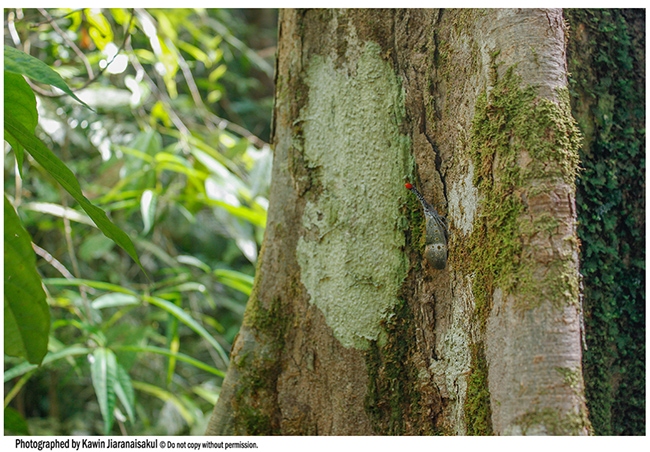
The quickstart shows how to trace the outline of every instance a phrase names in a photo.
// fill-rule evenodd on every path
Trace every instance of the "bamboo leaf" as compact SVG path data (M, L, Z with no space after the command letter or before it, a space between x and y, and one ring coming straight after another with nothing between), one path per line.
M28 233L23 227L13 207L5 196L4 202L4 350L7 355L24 357L31 363L39 365L47 352L47 348L50 324L50 313L40 275L36 272L36 258L31 246L31 238Z
M135 396L130 376L126 370L118 363L117 366L115 391L118 398L126 410L129 419L132 423L135 418Z
M104 211L90 202L83 194L79 182L67 166L51 151L47 148L45 144L13 117L5 117L5 127L50 175L77 201L101 231L127 252L138 265L142 268L134 246L128 235L109 220Z
M147 296L144 300L162 309L171 314L198 334L208 342L219 354L224 363L228 364L229 360L225 352L221 346L208 331L180 307L166 300L156 297Z
M109 434L111 430L114 420L113 412L115 407L116 397L117 373L117 364L115 355L111 350L102 347L95 349L92 355L91 368L91 376L96 395L99 403L101 413L104 420L104 433Z
M4 111L5 117L10 116L14 117L25 126L28 131L34 131L38 121L38 115L36 107L36 102L34 93L25 80L22 75L4 71ZM16 156L18 167L22 174L22 167L24 156L24 150L21 144L9 133L5 133L5 139L12 147Z
M4 70L17 74L22 74L38 82L48 84L57 88L69 95L82 104L92 110L89 106L82 101L74 94L60 75L40 60L29 55L13 47L4 45Z

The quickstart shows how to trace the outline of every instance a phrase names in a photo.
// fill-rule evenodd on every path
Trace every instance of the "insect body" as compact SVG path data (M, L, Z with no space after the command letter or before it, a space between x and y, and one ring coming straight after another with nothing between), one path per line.
M446 266L448 251L448 231L446 219L438 214L435 208L428 203L417 189L411 183L406 183L405 187L414 193L418 198L423 206L426 222L426 236L425 257L433 268L443 270Z

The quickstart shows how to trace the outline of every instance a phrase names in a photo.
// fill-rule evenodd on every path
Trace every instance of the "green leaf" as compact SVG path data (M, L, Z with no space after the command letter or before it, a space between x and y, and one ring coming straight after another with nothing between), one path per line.
M86 10L86 18L90 26L88 31L90 36L97 47L102 50L110 43L113 41L113 33L110 24L101 12L95 9Z
M88 286L97 289L111 291L125 294L136 295L136 292L118 285L101 281L73 278L68 279L66 278L44 278L43 281L46 285L61 286Z
M180 263L193 266L200 269L206 273L208 273L211 271L210 266L205 263L196 257L188 255L180 255L175 258Z
M89 261L93 259L103 259L113 250L115 243L102 234L94 234L86 236L79 249L79 256L83 259ZM92 226L95 226L93 222Z
M40 60L29 55L15 48L5 45L4 48L4 70L17 74L22 74L36 81L54 86L69 95L82 104L92 110L89 106L82 101L73 93L60 75Z
M32 90L27 83L22 75L4 71L4 117L13 116L26 127L26 129L33 133L38 121L35 96ZM16 157L19 170L22 176L22 170L24 155L24 149L16 139L11 134L6 132L4 137L14 150Z
M117 396L127 412L128 419L133 422L135 418L135 397L131 379L126 370L118 363L117 366L117 376L115 389Z
M72 345L53 353L49 351L42 362L43 366L60 359L69 357L70 356L85 355L89 353L91 349L77 345ZM30 371L36 368L37 366L27 362L23 362L10 369L5 370L3 378L5 383Z
M162 388L148 383L137 381L133 381L134 388L151 395L165 402L168 402L174 405L186 422L190 425L194 422L194 417L190 411L186 408L181 399L169 391L165 390Z
M185 362L197 368L213 374L220 377L225 377L225 372L209 365L192 357L182 353L175 353L165 348L150 346L121 346L117 351L136 352L145 352L158 354L170 357L173 357L179 361Z
M36 270L36 259L31 244L31 238L20 222L19 217L5 195L4 200L4 350L7 355L23 357L33 364L40 364L47 351L48 337L50 325L50 313L41 279Z
M225 285L241 292L247 295L251 294L253 285L254 277L232 270L218 269L213 272L219 282Z
M158 197L157 193L151 190L147 189L142 193L140 207L144 226L142 234L145 235L149 233L155 222L156 210Z
M99 403L101 413L104 420L104 434L110 434L114 419L113 412L115 407L116 397L117 373L117 363L116 358L113 352L106 348L96 348L92 355L91 370L91 376L96 395Z
M20 435L28 435L30 434L27 422L19 413L18 411L10 407L5 407L4 412L4 429L5 435L9 434Z
M162 309L171 314L198 334L206 340L217 351L224 362L227 365L229 361L225 352L221 346L208 331L180 307L164 299L157 297L146 296L144 297L146 301Z
M68 207L65 207L59 204L43 202L30 202L21 204L21 209L32 211L64 218L91 226L95 227L95 225L88 216L78 211Z
M101 296L94 300L91 304L92 308L97 309L116 307L131 306L140 304L139 300L136 296L127 294L119 293L108 293Z
M5 117L5 127L49 174L77 201L101 231L127 252L138 265L142 268L134 246L128 235L109 220L104 211L90 202L83 194L79 183L69 168L32 133L31 133L13 117Z

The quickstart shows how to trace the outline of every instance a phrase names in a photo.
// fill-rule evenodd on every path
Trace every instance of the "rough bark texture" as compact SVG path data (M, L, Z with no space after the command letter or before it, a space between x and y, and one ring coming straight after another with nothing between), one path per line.
M268 224L254 288L208 434L585 434L588 428L582 391L574 196L579 138L567 106L564 31L561 10L283 10L280 15L274 138L275 154ZM402 185L407 181L415 183L440 213L447 215L450 227L449 262L446 270L434 271L422 259L425 223L418 201Z

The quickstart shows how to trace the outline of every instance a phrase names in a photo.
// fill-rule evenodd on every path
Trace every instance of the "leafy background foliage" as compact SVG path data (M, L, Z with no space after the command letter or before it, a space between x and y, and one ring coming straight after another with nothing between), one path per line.
M584 299L587 349L584 354L586 392L589 414L595 433L602 435L645 435L645 429L645 107L645 12L641 10L567 10L565 14L570 26L568 61L571 75L570 84L574 114L585 136L581 159L583 170L578 179L577 203L579 224L578 233L582 244L581 271L584 276Z
M87 107L49 85L27 79L36 95L38 114L35 136L71 170L81 187L82 196L107 213L111 222L130 236L142 266L102 233L48 169L31 154L5 144L4 192L33 241L51 315L48 350L40 367L21 358L5 355L5 432L40 434L202 434L218 393L227 363L227 353L240 324L253 279L255 261L265 226L271 155L268 145L272 102L276 15L275 11L123 9L5 9L5 44L35 57L54 69ZM21 124L34 130L34 118L18 116ZM4 104L13 115L19 103Z

